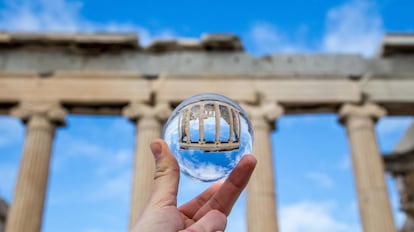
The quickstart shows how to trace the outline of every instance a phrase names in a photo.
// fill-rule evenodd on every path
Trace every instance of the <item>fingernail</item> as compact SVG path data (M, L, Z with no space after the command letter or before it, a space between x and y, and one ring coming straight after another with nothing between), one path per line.
M160 144L157 142L153 142L152 144L151 142L150 148L155 158L155 159L159 159L161 156L162 151L162 147L161 144Z

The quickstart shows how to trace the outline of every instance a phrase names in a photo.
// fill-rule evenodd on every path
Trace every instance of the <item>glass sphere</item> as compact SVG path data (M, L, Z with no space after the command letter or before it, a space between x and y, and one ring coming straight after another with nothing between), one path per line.
M233 170L243 155L248 154L252 152L253 138L253 131L249 120L244 110L234 101L222 95L216 94L200 94L188 98L178 105L171 115L164 127L163 134L164 138L178 162L182 173L194 179L206 182L216 181L224 178Z

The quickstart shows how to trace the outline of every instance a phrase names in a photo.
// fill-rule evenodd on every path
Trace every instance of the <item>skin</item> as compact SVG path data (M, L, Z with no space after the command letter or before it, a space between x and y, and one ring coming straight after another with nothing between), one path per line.
M177 208L177 200L178 186L180 174L178 164L165 142L159 139L152 142L150 147L154 157L156 165L156 170L154 176L154 184L151 196L146 207L133 228L131 232L175 232L179 231L190 232L209 232L224 231L227 221L227 217L240 194L246 186L257 162L254 156L245 154L238 164L229 176L224 182L216 183L193 199L181 206Z

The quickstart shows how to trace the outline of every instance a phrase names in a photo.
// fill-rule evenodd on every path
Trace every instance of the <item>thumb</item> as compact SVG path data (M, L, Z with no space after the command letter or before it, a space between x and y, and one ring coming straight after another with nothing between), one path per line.
M161 207L165 206L172 205L176 206L176 198L178 190L179 174L179 167L177 162L164 140L158 139L151 143L150 147L154 157L156 167L154 175L154 182L152 194L150 200L150 204L157 207Z

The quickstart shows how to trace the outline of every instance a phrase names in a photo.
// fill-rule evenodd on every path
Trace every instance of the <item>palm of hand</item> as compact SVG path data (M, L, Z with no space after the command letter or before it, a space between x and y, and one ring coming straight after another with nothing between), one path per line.
M224 231L227 221L226 217L230 212L233 205L246 185L253 171L256 164L256 160L253 156L249 155L244 156L225 182L217 183L213 185L195 198L183 205L177 208L177 197L179 177L179 169L178 164L165 143L161 140L157 140L151 144L151 149L154 155L156 162L156 170L154 178L154 186L152 194L147 206L134 227L133 231L147 232L160 231L166 232L187 231L195 232L204 231Z

